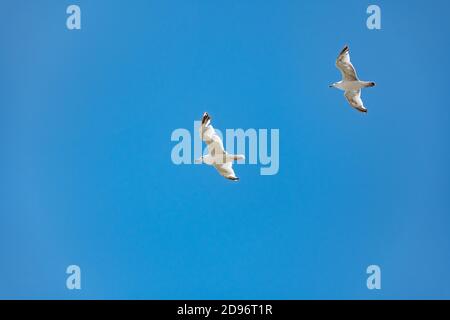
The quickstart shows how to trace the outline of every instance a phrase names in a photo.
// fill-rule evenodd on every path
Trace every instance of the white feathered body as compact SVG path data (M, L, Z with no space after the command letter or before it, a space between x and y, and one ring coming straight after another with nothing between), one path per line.
M210 123L210 119L209 115L205 112L202 118L202 123L199 129L200 136L203 141L205 141L208 147L208 154L202 156L199 162L214 166L219 173L226 178L235 181L240 180L236 176L232 167L233 161L238 160L244 160L246 156L242 155L238 155L230 154L225 151L222 140L216 132L213 127Z

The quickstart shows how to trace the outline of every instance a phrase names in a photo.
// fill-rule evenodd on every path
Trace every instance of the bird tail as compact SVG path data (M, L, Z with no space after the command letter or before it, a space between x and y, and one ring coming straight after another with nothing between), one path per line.
M372 87L376 86L376 83L374 82L367 82L365 85L365 87Z

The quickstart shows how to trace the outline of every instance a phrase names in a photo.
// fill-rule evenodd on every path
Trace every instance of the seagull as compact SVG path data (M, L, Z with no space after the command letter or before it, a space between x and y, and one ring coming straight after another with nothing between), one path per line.
M349 47L345 46L340 53L336 61L336 67L341 71L343 80L339 81L329 86L345 91L344 95L351 106L357 110L366 113L367 111L363 104L361 97L361 88L371 87L375 86L375 82L360 81L357 76L356 71L351 62L349 52Z
M240 179L236 176L231 164L235 160L245 160L245 155L234 155L227 153L224 149L223 142L211 124L211 118L207 112L205 112L202 117L201 124L199 131L201 139L206 142L208 149L208 154L201 157L194 162L199 163L203 163L214 166L221 175L226 178L233 181L237 181Z

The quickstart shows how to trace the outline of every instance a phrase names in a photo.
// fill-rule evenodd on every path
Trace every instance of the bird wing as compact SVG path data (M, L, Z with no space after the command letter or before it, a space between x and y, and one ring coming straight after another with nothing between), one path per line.
M344 48L339 55L336 61L336 66L341 72L343 80L348 81L357 81L358 79L355 69L350 61L349 48L350 47L346 46Z
M217 164L219 163L214 164L214 166L221 175L230 180L236 181L240 179L237 177L236 176L234 171L232 167L232 162L225 162L227 163Z
M213 157L214 157L218 155L223 155L226 153L225 152L222 140L218 134L217 134L212 125L207 125L209 126L201 126L200 129L200 136L203 141L207 144L208 149L208 153Z
M367 112L367 109L364 107L363 102L361 98L361 90L353 90L351 91L345 91L344 95L351 106L361 112Z

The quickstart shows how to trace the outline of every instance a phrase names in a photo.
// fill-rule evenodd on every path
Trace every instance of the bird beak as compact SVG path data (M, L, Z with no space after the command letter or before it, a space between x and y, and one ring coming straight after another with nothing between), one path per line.
M334 85L329 85L329 88L332 88L333 86Z

